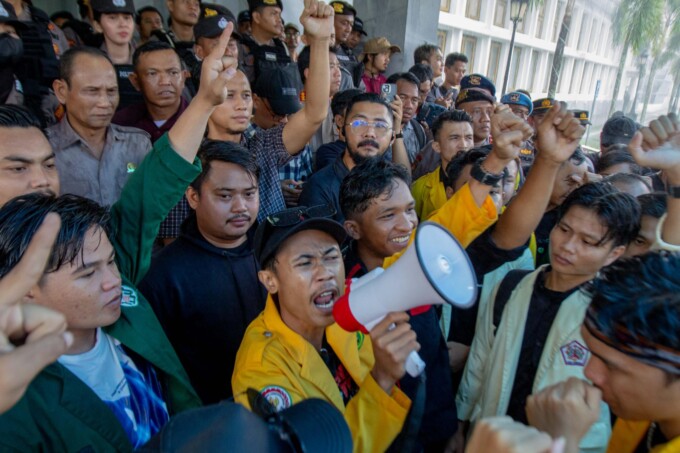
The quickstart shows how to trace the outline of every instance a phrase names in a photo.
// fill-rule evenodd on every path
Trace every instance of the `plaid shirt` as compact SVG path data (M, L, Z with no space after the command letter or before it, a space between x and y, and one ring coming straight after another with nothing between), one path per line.
M313 173L312 164L312 155L313 155L311 147L307 144L300 153L296 155L287 163L278 169L279 179L281 181L288 179L296 181L305 181ZM243 135L248 139L251 139L257 132L262 130L261 128L253 123L250 123Z

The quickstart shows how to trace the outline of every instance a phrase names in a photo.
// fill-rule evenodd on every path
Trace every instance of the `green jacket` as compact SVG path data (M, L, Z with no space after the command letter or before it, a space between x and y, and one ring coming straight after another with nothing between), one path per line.
M113 245L116 251L116 260L123 282L122 314L118 321L103 330L121 342L129 351L142 357L154 365L163 386L165 399L170 415L201 405L200 401L190 384L187 375L147 301L135 287L149 268L152 245L161 222L173 206L179 201L187 186L200 173L200 162L188 163L172 149L166 134L156 142L153 149L130 178L123 190L120 200L111 207L111 224L114 230ZM41 372L31 384L23 398L9 411L0 417L0 451L111 452L132 452L132 446L116 417L104 402L79 379L59 363L54 363Z

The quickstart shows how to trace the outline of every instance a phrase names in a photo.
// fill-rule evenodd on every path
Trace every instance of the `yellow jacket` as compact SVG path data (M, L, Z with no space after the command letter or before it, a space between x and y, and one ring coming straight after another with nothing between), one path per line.
M360 389L345 407L341 394L334 379L320 355L313 345L289 328L282 320L275 303L269 295L264 311L249 325L237 354L232 384L235 401L249 408L246 391L250 386L263 393L272 404L280 410L308 398L316 397L330 402L343 413L352 435L355 452L374 452L385 451L401 430L411 404L410 399L395 386L389 396L369 374L375 363L370 338L360 333L348 333L335 324L326 328L326 338L336 354Z
M441 166L438 166L435 170L419 178L412 184L411 191L416 204L415 209L420 220L426 220L436 210L442 207L447 201L446 193L443 182L440 179Z
M641 442L645 442L648 431L651 423L647 421L630 421L619 419L615 423L609 443L607 453L633 453ZM659 445L652 449L650 453L680 453L680 436L663 445Z

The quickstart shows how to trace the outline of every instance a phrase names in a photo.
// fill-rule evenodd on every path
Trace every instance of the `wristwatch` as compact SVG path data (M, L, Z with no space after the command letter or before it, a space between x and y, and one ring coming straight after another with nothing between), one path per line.
M680 199L680 186L678 185L667 185L666 188L666 192L671 198Z
M490 186L494 186L498 184L502 179L504 175L503 173L495 174L487 172L483 167L483 163L484 159L478 159L473 166L470 173L471 177L483 184Z
M403 132L400 132L398 133L395 134L395 139L403 138Z

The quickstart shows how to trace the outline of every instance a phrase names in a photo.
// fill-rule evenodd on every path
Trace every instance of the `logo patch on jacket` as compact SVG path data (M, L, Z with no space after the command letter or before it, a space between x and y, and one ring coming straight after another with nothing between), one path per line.
M560 348L564 361L566 365L584 366L587 362L589 351L586 347L577 341L573 340Z
M122 285L121 306L126 307L134 307L138 305L138 297L134 289L126 285Z
M262 389L261 393L271 405L275 407L277 411L283 410L292 406L292 400L290 394L286 390L279 386L268 386Z

